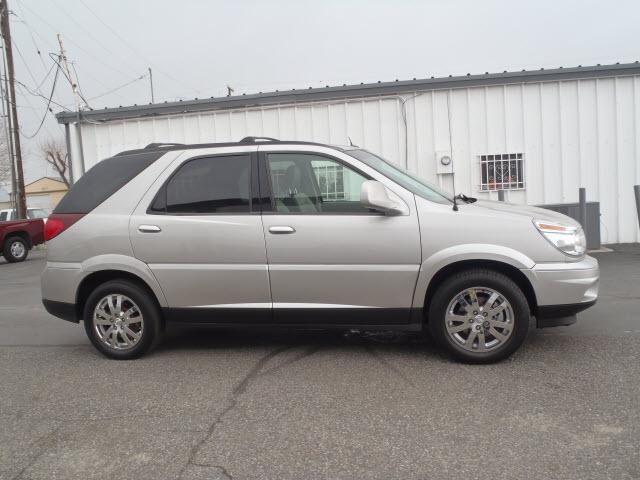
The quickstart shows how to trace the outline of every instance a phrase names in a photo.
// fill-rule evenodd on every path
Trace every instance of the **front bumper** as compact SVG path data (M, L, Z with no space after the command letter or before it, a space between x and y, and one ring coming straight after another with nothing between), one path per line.
M78 323L79 321L76 310L75 305L71 303L61 302L44 299L41 300L47 312L54 316L71 322Z
M586 255L581 261L575 262L536 264L532 269L523 269L522 271L528 278L535 292L537 303L536 316L538 328L575 324L577 313L595 304L598 296L599 282L599 269L597 259Z

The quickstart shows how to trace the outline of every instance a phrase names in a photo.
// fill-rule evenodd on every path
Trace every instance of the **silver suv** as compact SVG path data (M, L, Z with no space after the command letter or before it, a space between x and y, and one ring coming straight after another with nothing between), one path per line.
M576 313L596 303L599 274L597 261L585 254L585 235L573 219L544 209L452 196L361 148L247 137L238 143L189 145L154 144L142 149L123 152L96 165L81 178L59 204L45 225L49 256L42 278L43 302L49 313L70 321L84 320L86 332L95 347L110 358L125 359L141 356L159 341L166 323L206 323L221 326L266 326L291 328L426 331L457 360L484 364L507 357L523 343L533 317L540 328L574 323Z

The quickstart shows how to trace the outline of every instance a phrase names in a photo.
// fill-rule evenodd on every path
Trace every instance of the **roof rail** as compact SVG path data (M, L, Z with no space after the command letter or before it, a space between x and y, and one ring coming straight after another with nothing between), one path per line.
M255 143L258 141L266 141L279 142L279 140L271 137L248 136L247 136L242 139L241 139L239 143L244 144L251 143Z
M161 142L159 143L151 143L145 146L144 149L152 149L164 147L185 146L187 145L180 143L165 142Z

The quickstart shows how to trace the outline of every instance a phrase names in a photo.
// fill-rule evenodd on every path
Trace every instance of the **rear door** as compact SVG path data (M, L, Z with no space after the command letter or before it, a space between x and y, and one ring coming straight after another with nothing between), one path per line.
M321 147L285 146L260 146L261 178L262 189L271 193L271 211L263 211L263 218L269 265L275 323L295 323L367 325L402 324L409 323L414 290L421 258L418 222L414 196L358 161L335 150ZM406 215L388 216L364 208L360 203L360 185L369 178L386 182L389 191L408 207Z
M130 235L136 257L149 264L163 290L169 305L168 314L173 321L191 321L225 323L260 323L271 321L271 303L264 237L258 202L255 197L258 189L256 147L230 147L222 149L186 152L160 177L135 210L130 222Z

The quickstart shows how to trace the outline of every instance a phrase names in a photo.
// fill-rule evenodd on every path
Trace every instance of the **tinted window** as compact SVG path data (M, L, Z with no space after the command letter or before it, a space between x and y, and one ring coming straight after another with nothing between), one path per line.
M169 181L166 186L166 212L181 214L240 213L249 212L251 208L250 181L250 155L233 155L195 159L185 163ZM152 210L158 209L158 198L153 205Z
M0 221L6 221L8 216L8 212L1 212L0 215Z
M53 213L88 213L102 203L166 152L146 152L134 154L120 155L103 160L94 166L79 179L62 199Z
M271 178L275 210L279 213L365 213L370 211L360 204L361 185L368 178L337 161L320 155L292 153L268 154L268 165Z

